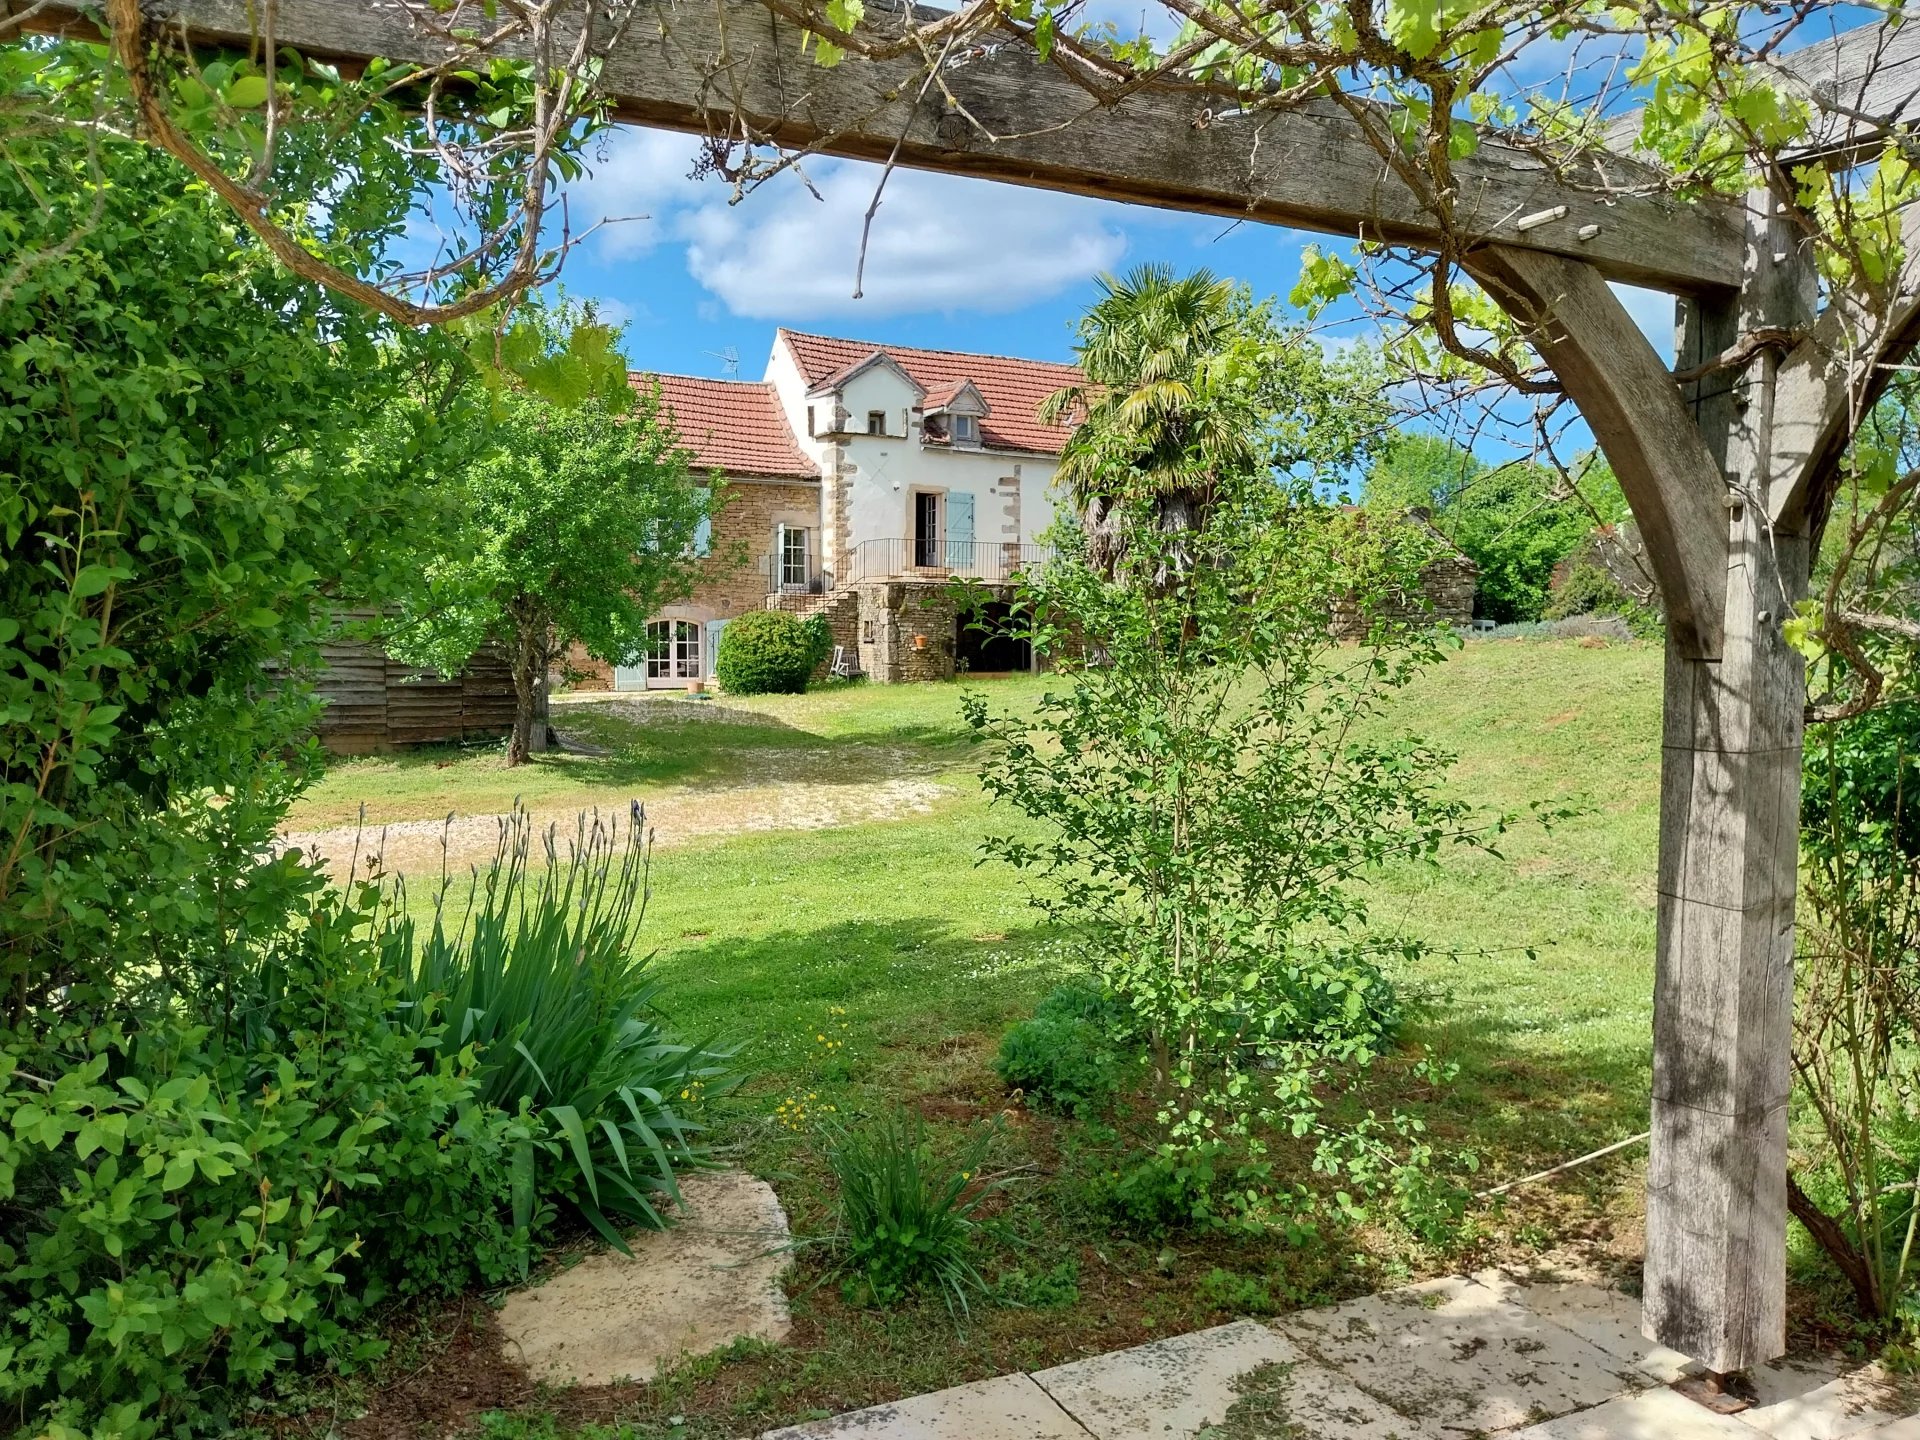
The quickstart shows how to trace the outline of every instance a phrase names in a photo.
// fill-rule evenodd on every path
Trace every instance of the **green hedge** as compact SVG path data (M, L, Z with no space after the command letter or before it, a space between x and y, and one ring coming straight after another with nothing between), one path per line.
M817 629L782 611L755 611L728 622L721 633L715 669L718 680L727 691L743 695L765 693L802 693L821 657Z

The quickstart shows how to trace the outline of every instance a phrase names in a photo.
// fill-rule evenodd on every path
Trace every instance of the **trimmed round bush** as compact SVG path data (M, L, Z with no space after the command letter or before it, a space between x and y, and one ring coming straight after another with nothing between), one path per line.
M802 621L783 611L754 611L729 621L722 631L714 670L721 685L733 694L803 693L819 658L814 638Z

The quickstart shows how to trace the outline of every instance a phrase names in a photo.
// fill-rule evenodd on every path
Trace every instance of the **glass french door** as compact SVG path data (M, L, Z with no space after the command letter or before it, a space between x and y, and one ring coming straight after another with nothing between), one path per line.
M913 495L914 509L913 563L915 567L932 567L941 564L940 535L940 497L938 492L919 491Z
M687 620L651 621L648 626L649 652L646 662L648 688L666 688L682 685L689 680L702 678L702 627L698 622Z

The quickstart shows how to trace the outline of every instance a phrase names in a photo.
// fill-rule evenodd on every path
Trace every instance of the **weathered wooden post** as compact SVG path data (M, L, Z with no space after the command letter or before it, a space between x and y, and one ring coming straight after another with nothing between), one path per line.
M1791 1075L1794 931L1804 693L1803 661L1783 639L1783 624L1807 589L1808 535L1775 530L1769 505L1776 472L1773 421L1778 352L1762 349L1744 364L1695 381L1688 405L1718 471L1727 536L1720 654L1696 656L1669 639L1665 683L1654 1049L1644 1323L1646 1332L1717 1371L1737 1370L1774 1357L1785 1349L1786 1134ZM1767 212L1750 217L1743 289L1726 305L1682 305L1678 364L1689 370L1759 329L1799 330L1813 320L1814 267L1781 215Z
M1774 1358L1785 1349L1786 1106L1791 1083L1792 957L1804 679L1799 657L1784 643L1782 625L1806 587L1807 537L1776 532L1771 521L1775 352L1766 351L1695 381L1686 400L1599 276L1579 263L1496 247L1474 263L1481 280L1527 325L1609 455L1644 533L1669 609L1663 738L1652 1115L1644 1324L1648 1334L1719 1373ZM1693 369L1759 328L1801 328L1811 320L1813 270L1779 215L1755 214L1748 225L1743 287L1721 302L1683 304L1679 368Z

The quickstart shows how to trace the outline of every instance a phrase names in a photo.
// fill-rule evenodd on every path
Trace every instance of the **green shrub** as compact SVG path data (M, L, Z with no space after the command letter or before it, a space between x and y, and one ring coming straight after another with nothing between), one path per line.
M526 1242L505 1223L511 1154L526 1143L525 1125L476 1101L474 1079L452 1060L422 1064L412 1038L384 1023L396 996L375 971L353 912L317 914L298 959L262 978L237 1044L212 1027L160 1016L136 1031L117 1023L69 1027L39 1040L15 1034L0 1044L0 1405L31 1428L66 1426L132 1436L231 1429L247 1395L296 1362L360 1363L382 1348L347 1328L384 1297L505 1280Z
M816 652L817 641L803 622L783 611L754 611L730 621L722 630L714 671L722 686L731 693L745 695L764 693L803 693L820 657Z
M1789 1209L1850 1285L1863 1316L1911 1343L1920 1333L1920 1222L1912 1181L1920 1169L1920 1125L1912 1099L1920 1090L1920 740L1920 703L1889 703L1850 719L1817 727L1807 735L1801 821L1802 902L1796 940L1794 1074L1808 1113L1820 1122L1797 1132L1789 1176Z
M1048 1309L1066 1309L1079 1303L1079 1259L1070 1256L1049 1269L1030 1271L1023 1267L1015 1267L998 1274L991 1287L990 1294L995 1303L1012 1308Z
M1221 1193L1224 1187L1223 1168L1217 1146L1210 1150L1197 1147L1174 1155L1156 1154L1113 1178L1098 1197L1121 1229L1144 1238L1158 1238L1174 1230L1218 1227L1224 1223Z
M817 612L805 618L802 624L810 644L814 670L830 658L836 642L826 614Z
M529 1224L539 1202L550 1197L572 1205L615 1247L626 1249L618 1224L662 1225L657 1199L677 1195L673 1170L700 1162L692 1113L701 1099L736 1085L729 1052L676 1042L666 1033L654 1004L659 987L635 942L648 891L650 845L643 811L636 802L622 840L618 825L583 816L563 862L552 827L544 835L545 867L531 876L528 863L535 826L523 808L503 826L493 862L474 874L456 920L445 875L435 899L431 927L422 937L406 911L404 887L397 887L382 929L381 955L406 996L408 1018L427 1053L472 1053L477 1093L483 1103L533 1119L533 1143L515 1160L515 1223Z
M1562 583L1551 591L1541 616L1550 622L1583 615L1618 616L1634 635L1641 638L1657 638L1664 627L1657 609L1636 599L1602 566L1583 559L1570 567Z
M882 1305L897 1304L911 1293L936 1288L952 1310L966 1311L968 1294L986 1289L969 1255L976 1229L974 1211L995 1186L977 1184L977 1176L993 1132L982 1131L953 1167L940 1164L929 1143L922 1119L891 1113L833 1134L828 1158L839 1188L839 1243L849 1275L843 1287L851 1298Z
M1117 1200L1143 1226L1215 1219L1220 1209L1282 1230L1378 1202L1390 1214L1419 1194L1436 1155L1410 1108L1375 1117L1365 1077L1398 1042L1403 1010L1387 972L1433 952L1419 936L1368 921L1372 880L1382 867L1488 847L1511 817L1476 812L1443 782L1451 757L1415 736L1394 732L1393 696L1444 654L1447 637L1405 616L1397 598L1416 588L1425 546L1324 503L1304 478L1279 486L1265 463L1223 473L1212 452L1183 459L1206 477L1203 520L1170 524L1163 494L1125 490L1138 478L1116 462L1110 481L1121 488L1095 534L1059 529L1051 563L1021 575L1011 632L1056 655L1073 682L1052 687L1030 707L996 709L985 695L962 696L963 715L986 748L983 789L1032 823L988 837L983 848L1025 874L1033 902L1072 935L1148 1060L1129 1073L1146 1149L1187 1160L1136 1174ZM1194 369L1194 404L1212 387L1220 425L1235 426L1261 366L1286 364L1284 340L1262 333L1232 363L1249 366L1244 388L1204 365ZM1056 1084L1057 1058L1082 1052L1069 1028L1018 1038L1006 1057L1040 1085ZM1346 610L1368 620L1357 649L1341 650L1327 619ZM1277 1190L1262 1175L1283 1145L1295 1180ZM1098 639L1097 663L1073 652L1074 636ZM1114 454L1132 457L1136 436L1113 435ZM1199 1172L1218 1167L1230 1183L1199 1185Z
M1056 988L1041 1002L1032 1018L1015 1024L1006 1032L995 1060L996 1071L1004 1084L1021 1092L1030 1101L1086 1120L1120 1087L1123 1056L1115 1037L1122 1021L1117 1007L1095 982L1077 981Z
M1281 1307L1274 1297L1268 1281L1259 1276L1247 1275L1215 1267L1201 1278L1199 1289L1202 1298L1217 1309L1237 1315L1260 1316L1276 1314Z

